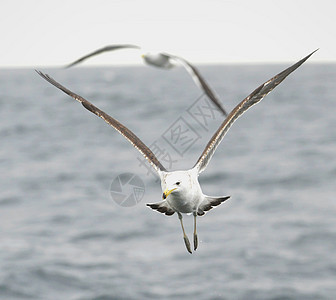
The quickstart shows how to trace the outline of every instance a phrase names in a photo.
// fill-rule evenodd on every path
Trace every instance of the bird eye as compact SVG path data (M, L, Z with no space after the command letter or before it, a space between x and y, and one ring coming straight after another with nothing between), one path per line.
M181 182L176 182L176 185L180 185Z

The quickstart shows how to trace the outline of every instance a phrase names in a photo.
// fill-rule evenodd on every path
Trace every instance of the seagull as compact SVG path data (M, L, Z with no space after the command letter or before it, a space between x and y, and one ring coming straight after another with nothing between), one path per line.
M182 65L188 72L198 87L203 90L203 91L222 113L225 116L227 116L227 112L223 107L220 101L208 84L202 76L197 68L183 58L178 56L162 52L155 53L153 52L144 52L141 56L144 61L149 65L165 69L170 69L176 66L176 63ZM74 66L80 63L93 56L100 54L104 52L112 51L122 49L142 49L139 46L130 44L123 44L121 45L109 45L94 51L65 66L67 68Z
M194 219L193 242L193 249L196 250L198 246L198 237L196 227L196 220L197 216L202 216L208 211L226 201L231 196L210 196L203 194L198 178L199 174L205 170L217 148L232 125L237 119L251 107L259 102L278 85L291 73L304 63L316 50L310 54L291 66L262 84L236 106L222 123L211 138L195 164L190 170L167 171L154 154L132 131L115 119L89 102L81 96L71 91L56 81L48 75L36 70L39 75L47 81L82 104L86 109L95 114L102 119L116 130L123 136L144 156L160 177L162 190L162 201L155 203L146 204L151 208L159 212L169 216L176 212L181 226L185 245L188 252L192 253L190 242L185 232L182 219L182 214L193 214Z

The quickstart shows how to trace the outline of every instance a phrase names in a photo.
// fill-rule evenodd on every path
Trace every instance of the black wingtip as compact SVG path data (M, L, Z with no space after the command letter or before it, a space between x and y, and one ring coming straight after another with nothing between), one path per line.
M35 69L35 72L42 77L46 76L45 75L42 71Z
M285 73L287 71L291 71L288 74L288 75L295 70L309 59L315 52L319 50L319 48L315 50L303 58L295 64L287 69L282 73ZM288 76L286 74L286 76L284 78Z
M49 75L42 72L42 71L35 69L36 73L46 80L49 81L50 79Z
M318 48L312 52L309 56L310 56L319 50L321 48Z
M63 65L63 69L68 69L78 64L76 61L75 63L71 63L64 66Z
M304 62L309 58L316 52L321 48L317 48L317 49L313 51L308 55L301 60Z

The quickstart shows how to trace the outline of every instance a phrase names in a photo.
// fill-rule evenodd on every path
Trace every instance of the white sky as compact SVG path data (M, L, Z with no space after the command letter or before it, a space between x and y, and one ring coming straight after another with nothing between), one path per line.
M194 63L280 62L297 60L319 47L320 49L310 61L323 62L336 61L336 1L332 0L222 0L187 1L179 0L162 1L156 0L97 0L93 1L81 0L28 0L1 0L0 9L0 35L1 39L0 60L0 67L17 66L55 66L67 64L87 53L109 44L128 43L137 44L147 49L163 51L181 56ZM84 65L90 65L134 63L142 64L139 54L136 50L122 50L114 53L106 53L87 61Z

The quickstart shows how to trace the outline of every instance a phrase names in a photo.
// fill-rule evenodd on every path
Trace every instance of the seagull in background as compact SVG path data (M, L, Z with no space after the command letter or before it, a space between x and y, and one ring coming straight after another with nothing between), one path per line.
M37 72L41 77L79 102L88 110L102 119L116 130L130 142L148 161L160 177L162 190L162 201L156 203L146 204L151 208L169 216L177 213L181 226L185 245L188 252L192 253L190 242L185 232L182 220L182 214L187 213L193 214L194 219L193 242L193 249L196 250L198 246L198 239L196 227L196 222L197 216L202 216L211 209L227 200L231 196L208 196L203 193L198 180L198 175L205 170L217 148L232 125L241 115L254 105L258 103L290 74L305 62L316 50L290 67L286 69L262 84L236 106L222 123L211 138L195 164L190 170L168 171L160 162L151 150L130 130L118 121L95 106L87 100L63 86L48 75L38 71Z
M221 111L224 116L227 116L227 113L220 101L208 84L202 76L197 68L181 57L162 52L158 52L158 53L142 51L143 52L141 56L144 61L149 65L164 69L170 69L174 67L178 64L182 65L188 72L192 77L197 86L203 90L203 91L220 111ZM118 50L123 49L142 49L139 46L130 44L123 44L121 45L112 45L106 46L88 54L65 66L67 68L74 66L86 60L91 57L105 52Z

